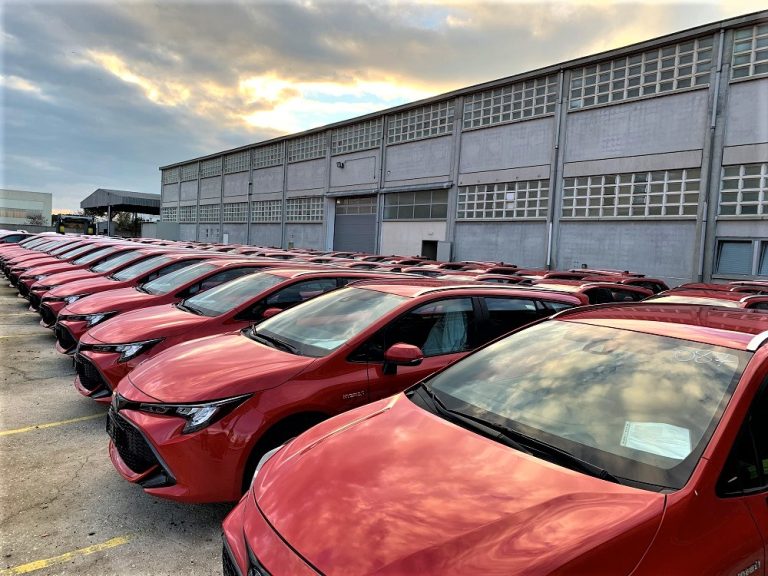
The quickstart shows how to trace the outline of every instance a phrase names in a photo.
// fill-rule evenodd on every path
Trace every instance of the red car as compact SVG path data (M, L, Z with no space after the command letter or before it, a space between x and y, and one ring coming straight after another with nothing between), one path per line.
M16 286L19 275L30 267L40 265L57 262L57 255L68 251L77 247L82 243L71 239L60 239L58 240L50 241L40 245L38 250L16 255L7 260L5 274L13 286Z
M515 327L580 303L578 298L568 295L487 285L467 286L426 279L366 281L316 298L270 318L254 328L179 344L140 364L119 383L109 412L110 456L115 467L127 480L140 484L148 494L189 502L236 501L247 485L262 454L330 416L398 392L491 339Z
M203 254L189 250L175 251L154 250L149 252L147 257L108 276L103 276L69 282L50 290L43 295L39 311L42 317L41 324L46 327L51 327L55 324L58 312L66 306L80 299L96 293L143 284L164 275L211 257L211 254Z
M7 274L8 270L8 263L15 258L24 255L36 253L38 248L53 241L57 237L50 234L46 234L24 239L17 244L12 244L0 245L0 270L2 270L3 274Z
M264 456L257 467L251 489L224 521L224 574L426 576L450 574L564 576L763 575L768 537L768 315L705 307L611 304L599 307L570 310L501 339L403 393L329 419Z
M620 284L609 279L601 282L588 282L577 280L542 279L531 282L533 286L538 288L572 293L577 292L587 296L590 304L597 304L617 302L636 302L653 295L651 290L637 286Z
M768 295L757 295L741 292L717 290L675 288L658 294L646 301L658 304L694 304L738 308L760 309L768 310Z
M289 262L275 262L270 270L223 284L202 294L189 297L177 304L152 306L123 314L89 330L82 336L74 359L77 372L75 387L82 394L101 402L109 402L112 391L123 377L140 363L170 347L196 338L240 330L264 319L268 316L351 282L384 276L378 273L332 270L297 269L279 266Z
M128 311L177 302L244 275L251 274L270 265L260 260L211 258L157 278L145 284L106 291L78 300L62 309L58 315L54 330L57 340L57 351L66 354L72 353L83 334L92 327L106 320Z

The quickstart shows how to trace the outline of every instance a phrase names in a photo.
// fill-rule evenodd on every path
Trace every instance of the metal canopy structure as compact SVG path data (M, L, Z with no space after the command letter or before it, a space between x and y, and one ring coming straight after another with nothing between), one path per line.
M120 212L128 212L146 214L159 215L160 211L161 195L157 194L142 193L130 191L105 189L99 188L79 203L82 209L98 209L105 210L109 213Z

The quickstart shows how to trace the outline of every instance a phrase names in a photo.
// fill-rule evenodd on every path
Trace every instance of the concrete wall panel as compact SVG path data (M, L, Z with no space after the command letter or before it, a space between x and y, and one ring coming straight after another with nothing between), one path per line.
M554 121L551 117L462 133L461 145L460 170L461 174L549 164L553 140Z
M733 83L729 87L728 101L725 112L726 122L725 146L768 142L768 77L749 81Z
M199 231L199 236L198 240L202 242L221 242L221 229L220 225L216 224L200 224Z
M168 202L175 201L179 199L179 188L178 184L167 184L162 186L161 197L163 202Z
M648 221L634 222L628 221L586 222L562 221L559 242L559 256L555 266L560 269L568 269L586 264L592 268L613 268L624 269L628 267L652 277L664 278L671 285L691 281L696 271L691 269L692 257L694 250L696 226L696 221Z
M322 249L324 245L324 237L322 224L286 224L286 247L290 247L292 242L294 248L305 248Z
M452 155L453 136L447 136L391 146L387 147L385 178L386 183L391 185L416 181L424 181L428 179L447 179L450 174Z
M550 175L550 165L543 165L541 166L533 166L527 167L460 174L458 185L463 186L482 184L490 184L504 182L511 182L523 180L536 180L549 179Z
M768 221L764 220L718 220L716 228L716 236L721 237L744 237L768 239Z
M379 153L378 150L370 150L360 153L334 156L331 161L331 179L330 184L332 188L356 186L374 187L377 182L378 160ZM343 168L339 167L337 163L343 163Z
M420 254L423 240L432 241L444 241L446 236L446 221L404 221L400 222L383 222L381 228L381 245L380 254L413 255Z
M569 162L702 149L707 132L708 90L696 90L688 92L613 105L569 113L567 117L565 148L565 161Z
M222 228L222 242L245 244L247 235L247 224L240 224L233 223L229 224L224 224ZM228 239L226 241L224 235L228 235Z
M216 176L218 177L205 178L200 181L200 199L206 199L221 198L221 176Z
M197 200L198 194L198 184L197 179L193 181L187 181L181 183L181 191L180 200Z
M281 193L283 186L283 166L269 167L271 168L258 169L253 171L253 178L252 191L254 196L265 193Z
M768 143L762 143L760 144L744 145L724 148L722 165L737 164L760 163L768 161Z
M180 224L173 222L166 222L158 221L156 224L156 235L155 237L166 240L180 240Z
M546 222L458 222L455 231L454 260L483 260L502 261L524 267L541 267L546 265L547 227Z
M564 166L563 177L570 177L652 171L657 170L671 170L698 167L702 164L702 150L691 150L693 151L675 152L664 154L651 154L647 155L570 163Z
M268 247L280 247L281 241L281 228L280 224L251 224L250 245Z
M287 171L287 190L292 191L304 191L318 189L324 189L326 185L326 167L327 163L324 157L319 159L294 163L289 165Z
M193 241L197 240L196 236L197 232L195 224L178 224L178 239L182 241Z
M238 173L224 175L224 197L242 196L247 197L248 191L249 177L248 172L242 172Z

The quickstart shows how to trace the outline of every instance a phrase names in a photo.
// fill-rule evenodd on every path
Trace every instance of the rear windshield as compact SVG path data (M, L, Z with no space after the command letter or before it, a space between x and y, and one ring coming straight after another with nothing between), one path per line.
M166 255L158 255L138 262L112 275L111 278L118 281L122 281L133 280L161 265L170 262L172 258Z
M142 254L135 250L122 253L109 258L103 262L91 268L92 271L98 273L103 273L110 272L125 264L143 256Z
M88 264L93 262L101 258L110 254L116 250L116 247L112 246L97 250L91 253L81 257L73 261L73 264L79 265L80 264Z
M186 267L155 279L143 285L141 290L154 295L166 294L194 280L203 276L212 270L216 268L216 265L203 263Z

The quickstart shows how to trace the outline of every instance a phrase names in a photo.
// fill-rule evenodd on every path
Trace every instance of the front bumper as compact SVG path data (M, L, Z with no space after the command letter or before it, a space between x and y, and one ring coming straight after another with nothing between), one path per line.
M56 338L56 350L61 353L69 355L73 354L77 346L79 339L76 335L71 326L58 320L53 327L53 331Z
M96 352L85 349L82 345L73 358L77 374L75 385L76 389L82 394L100 402L109 402L113 391L121 380L133 367L132 362L119 363L120 353L114 352Z
M62 301L50 301L43 298L38 311L42 318L41 323L44 327L51 328L55 325L59 312L66 306L66 302Z

